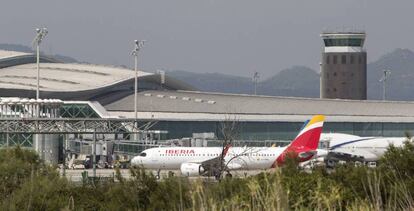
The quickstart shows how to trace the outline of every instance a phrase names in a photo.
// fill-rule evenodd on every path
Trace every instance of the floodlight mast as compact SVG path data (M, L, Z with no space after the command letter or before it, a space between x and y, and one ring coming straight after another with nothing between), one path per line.
M260 77L258 72L255 72L253 76L254 88L254 95L257 95L257 85L259 77Z
M386 99L386 82L389 77L391 73L391 70L384 70L383 72L383 76L379 81L383 83L383 93L382 100L385 101Z
M36 99L39 100L40 96L40 45L42 41L47 34L48 32L47 28L43 27L44 28L36 28L36 36L31 44L36 45L36 60L37 72L37 76L36 81L37 79L36 94ZM42 148L42 147L39 141L39 134L35 134L35 149L37 152L41 152ZM40 117L40 108L38 103L36 106L36 117Z
M134 94L134 112L136 124L136 127L138 127L137 116L138 118L137 111L137 101L138 83L138 56L139 52L142 48L145 42L145 40L134 40L134 44L135 44L133 52L132 50L132 54L134 57L134 63L135 75ZM137 139L136 137L135 135L135 139Z
M36 28L36 36L34 40L34 44L36 44L36 55L37 73L37 80L36 95L36 99L39 99L40 97L40 81L39 83L40 77L40 45L42 41L47 34L48 32L47 28Z

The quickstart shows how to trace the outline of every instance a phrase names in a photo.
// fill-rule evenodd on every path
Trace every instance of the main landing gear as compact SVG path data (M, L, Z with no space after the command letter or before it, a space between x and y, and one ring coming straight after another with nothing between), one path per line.
M226 177L227 178L232 178L232 174L229 172L227 172Z
M161 169L160 168L157 172L156 176L155 177L158 181L160 178L160 173Z
M218 173L214 175L216 180L220 181L222 178L222 174ZM225 178L231 178L234 176L229 172L228 171L225 175L224 174Z

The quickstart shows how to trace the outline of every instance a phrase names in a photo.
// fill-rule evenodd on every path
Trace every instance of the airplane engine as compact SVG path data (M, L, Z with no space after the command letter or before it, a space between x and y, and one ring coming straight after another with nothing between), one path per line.
M308 160L315 156L316 154L317 156L317 151L305 151L307 152L302 152L298 154L298 157L302 160Z
M183 163L180 168L181 172L182 175L189 176L198 176L202 175L205 171L201 164L193 163Z

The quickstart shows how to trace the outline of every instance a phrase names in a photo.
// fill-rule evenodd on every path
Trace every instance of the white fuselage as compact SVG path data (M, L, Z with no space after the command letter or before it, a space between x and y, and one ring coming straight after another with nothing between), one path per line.
M180 169L180 166L184 163L201 163L208 160L220 157L222 151L222 147L161 147L157 148L153 148L142 151L141 156L134 157L131 161L131 165L141 165L146 169L173 170ZM224 158L225 163L229 169L247 169L251 170L256 169L264 169L271 168L278 157L282 154L285 149L285 147L243 147L231 147ZM147 154L142 157L142 153Z
M321 142L325 141L329 142L329 152L344 153L364 157L364 161L377 161L380 157L384 155L390 144L400 148L406 140L407 142L407 138L403 137L363 137L345 134L337 133L327 133L321 135Z

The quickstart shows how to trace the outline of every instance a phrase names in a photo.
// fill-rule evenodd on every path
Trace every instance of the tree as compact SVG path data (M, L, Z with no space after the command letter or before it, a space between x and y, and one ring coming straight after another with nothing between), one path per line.
M223 138L221 141L221 153L219 159L219 165L214 175L217 179L221 178L224 172L227 172L227 176L231 176L230 170L232 169L228 166L235 160L238 160L240 164L240 162L246 162L246 158L242 159L243 157L247 157L254 153L258 153L260 149L255 149L251 147L246 147L241 151L236 154L232 154L228 155L228 150L229 152L230 147L234 146L234 140L236 140L240 133L240 125L238 120L236 117L226 116L225 120L221 124L220 130Z
M236 117L232 118L230 116L226 116L224 121L223 121L220 126L221 136L222 134L223 138L221 141L221 153L219 159L219 164L218 168L215 173L214 171L214 176L217 178L221 178L221 177L225 171L229 171L227 166L230 163L225 161L225 158L230 147L234 145L234 141L239 134L239 130L238 121Z

